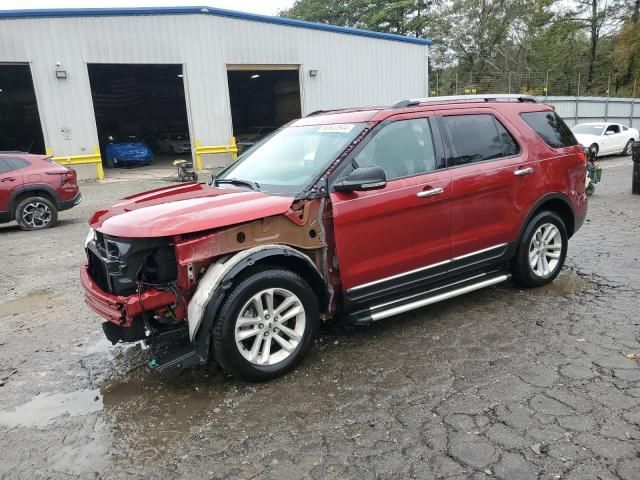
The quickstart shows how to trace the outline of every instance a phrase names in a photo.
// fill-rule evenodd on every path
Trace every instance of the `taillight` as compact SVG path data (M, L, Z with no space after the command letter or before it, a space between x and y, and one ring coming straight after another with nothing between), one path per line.
M74 185L76 182L76 171L72 169L68 169L61 177L61 186L68 184Z
M582 149L579 153L578 151L578 157L582 162L586 163L587 158L585 153Z

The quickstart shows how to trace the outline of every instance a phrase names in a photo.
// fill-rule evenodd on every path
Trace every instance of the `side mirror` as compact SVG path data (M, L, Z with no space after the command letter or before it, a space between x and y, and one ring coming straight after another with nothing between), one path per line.
M605 132L605 136L613 135L616 133L613 131L609 130Z
M374 167L360 167L351 172L347 177L337 181L333 190L346 192L355 191L366 191L384 188L386 185L386 176L382 168L376 166Z

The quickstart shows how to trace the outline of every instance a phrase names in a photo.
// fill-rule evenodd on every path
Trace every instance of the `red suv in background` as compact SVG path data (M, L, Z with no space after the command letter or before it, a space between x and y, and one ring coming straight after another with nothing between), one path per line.
M19 152L0 152L0 223L16 220L23 230L38 230L56 226L58 215L58 211L70 209L81 201L81 195L76 180L76 172L52 161L50 157Z
M86 244L87 262L80 273L88 305L106 320L103 330L112 342L146 340L157 354L151 364L160 368L197 365L212 360L227 371L248 380L270 379L293 368L307 352L321 320L338 315L355 324L367 324L513 278L517 284L532 288L549 283L559 274L566 257L569 238L583 225L587 210L585 154L574 136L552 108L526 96L490 96L445 97L402 101L391 107L318 112L290 123L258 143L205 185L183 184L134 195L92 216Z

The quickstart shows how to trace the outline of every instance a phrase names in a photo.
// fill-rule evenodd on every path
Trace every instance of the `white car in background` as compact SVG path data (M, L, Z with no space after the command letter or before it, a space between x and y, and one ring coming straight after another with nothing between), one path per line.
M173 133L169 134L161 134L158 138L157 143L159 150L163 153L171 153L178 154L191 152L191 146L189 136L183 133Z
M596 122L598 123L584 123L576 125L571 129L576 138L583 147L587 148L598 156L614 154L632 155L632 142L640 139L640 135L637 129L614 123Z

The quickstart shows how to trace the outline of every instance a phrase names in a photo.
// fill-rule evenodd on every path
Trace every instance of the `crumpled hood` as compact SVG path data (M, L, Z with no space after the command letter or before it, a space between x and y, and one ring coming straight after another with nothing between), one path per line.
M95 212L90 219L89 223L92 228L108 235L133 238L156 237L163 237L203 231L250 221L265 217L287 213L294 199L287 197L272 196L265 193L236 188L216 188L204 184L190 183L181 185L166 187L137 194L126 198L109 208Z
M597 142L598 139L599 141L600 136L595 135L583 134L574 134L574 135L580 144L584 147L588 147L592 144Z

